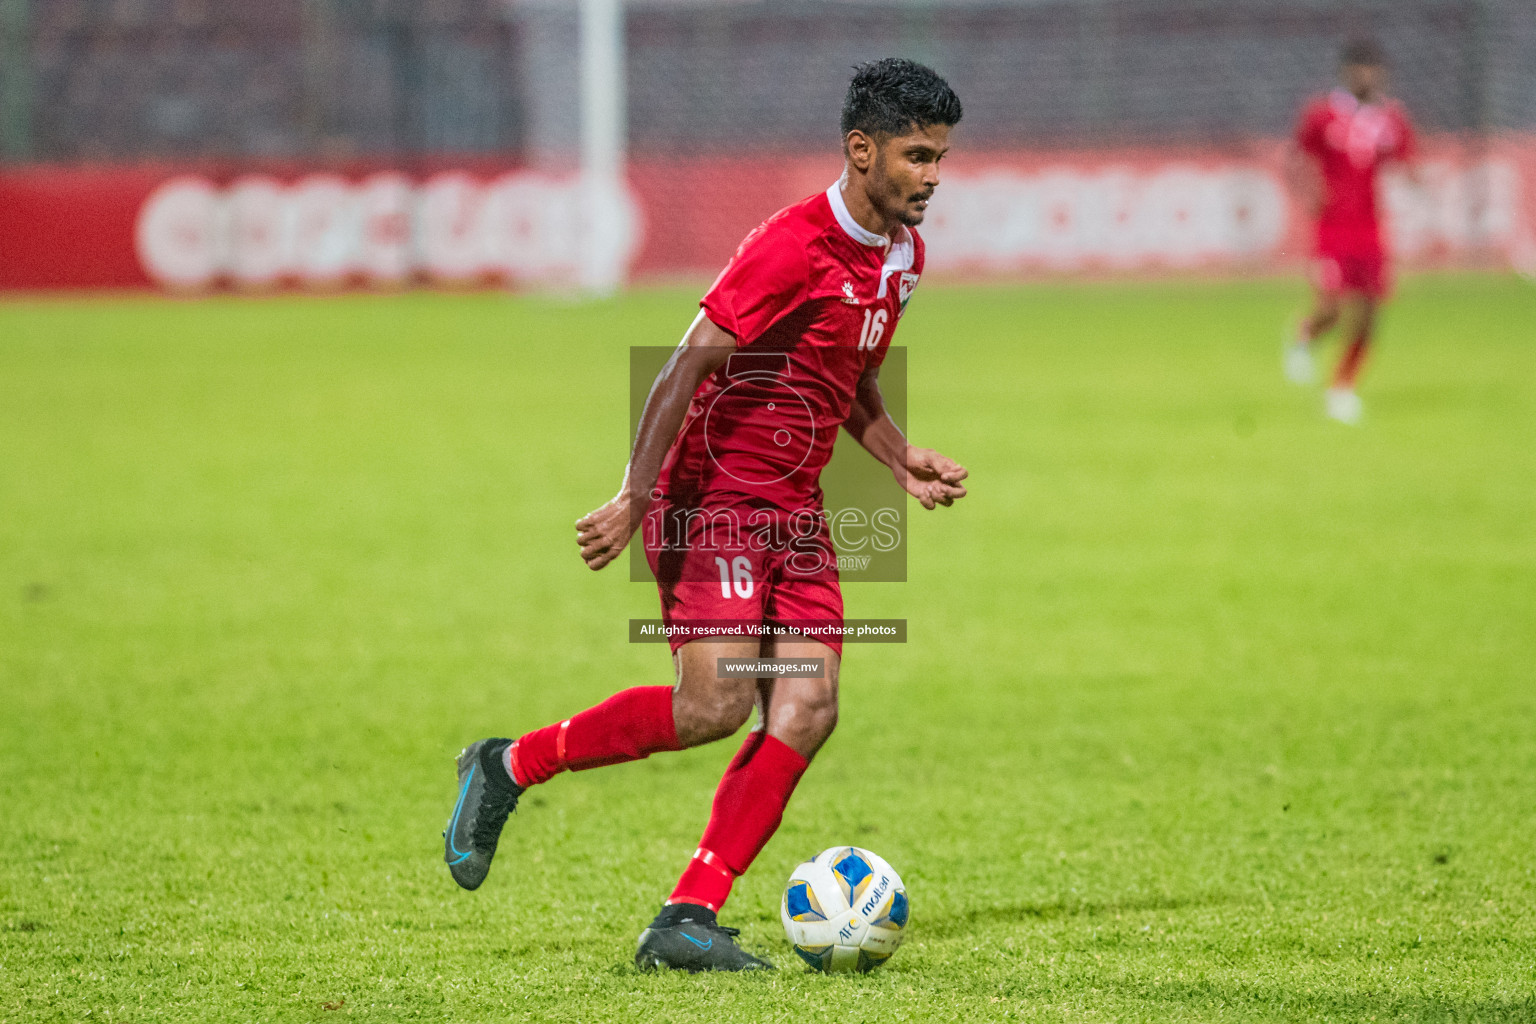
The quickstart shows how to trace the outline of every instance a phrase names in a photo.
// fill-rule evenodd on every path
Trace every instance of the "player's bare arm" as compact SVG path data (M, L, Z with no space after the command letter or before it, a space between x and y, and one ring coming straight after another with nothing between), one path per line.
M1297 146L1293 145L1286 150L1285 172L1287 180L1300 205L1312 218L1318 216L1324 205L1325 185L1322 173L1315 160Z
M927 509L931 510L940 505L949 506L968 492L960 483L968 477L968 471L952 459L934 450L911 445L887 411L879 385L877 367L866 371L860 378L845 429L878 460L890 468L897 481Z
M634 447L617 495L576 522L576 529L582 557L590 568L597 571L613 561L624 549L646 513L667 452L680 431L691 399L704 379L724 364L736 347L736 339L700 313L652 385L637 430Z

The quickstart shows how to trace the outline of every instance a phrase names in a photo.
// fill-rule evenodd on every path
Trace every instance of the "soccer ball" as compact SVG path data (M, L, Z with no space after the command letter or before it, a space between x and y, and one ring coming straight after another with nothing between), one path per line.
M794 868L781 901L781 919L797 954L815 969L826 972L869 971L885 962L903 941L911 907L901 879L886 861L867 850L845 846L828 849Z

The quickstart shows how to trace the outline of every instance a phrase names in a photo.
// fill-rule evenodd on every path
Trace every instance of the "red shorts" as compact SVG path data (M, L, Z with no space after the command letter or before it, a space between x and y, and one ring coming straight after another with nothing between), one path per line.
M1370 253L1336 254L1321 251L1314 260L1314 282L1321 291L1331 294L1356 293L1375 299L1385 298L1390 293L1391 283L1390 272L1385 254L1380 252Z
M818 509L791 514L775 509L732 504L683 510L664 502L651 510L642 526L647 561L658 582L663 620L673 652L700 636L761 635L764 626L787 628L826 645L841 657L843 609L837 565L825 518Z

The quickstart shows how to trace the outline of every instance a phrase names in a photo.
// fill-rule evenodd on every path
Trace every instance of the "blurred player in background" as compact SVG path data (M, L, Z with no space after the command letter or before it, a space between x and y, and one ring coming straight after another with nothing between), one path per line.
M1378 308L1390 291L1390 268L1379 221L1378 172L1387 164L1412 160L1415 148L1414 132L1403 106L1384 95L1387 74L1383 53L1373 41L1357 39L1341 50L1340 87L1309 102L1299 117L1291 160L1292 179L1316 219L1313 308L1301 321L1285 355L1286 377L1298 384L1310 384L1314 377L1312 345L1343 320L1345 345L1326 396L1326 413L1346 425L1359 422L1363 406L1354 388L1372 339Z
M842 112L844 175L828 189L781 211L750 234L701 302L702 310L651 387L620 492L575 525L583 559L594 570L615 560L644 520L646 554L659 583L664 620L672 643L676 685L633 686L572 717L513 739L475 741L458 759L459 797L445 835L445 858L457 883L472 890L484 880L509 813L522 793L563 771L595 768L712 742L734 734L757 706L758 721L719 784L704 835L666 904L641 937L635 960L643 969L754 970L772 966L742 950L715 914L774 832L799 779L836 724L843 607L835 559L821 505L820 477L841 427L891 470L904 489L930 510L964 497L966 469L935 451L910 445L886 410L877 377L899 319L923 269L924 247L914 228L923 220L961 103L942 77L912 61L889 58L861 66L850 83ZM721 658L755 661L765 656L822 663L823 670L808 676L733 676L720 667ZM761 638L764 623L789 632Z

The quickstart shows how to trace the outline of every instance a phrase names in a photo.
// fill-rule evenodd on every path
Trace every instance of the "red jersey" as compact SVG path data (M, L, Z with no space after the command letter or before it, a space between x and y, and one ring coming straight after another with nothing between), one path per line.
M1338 89L1307 104L1296 127L1296 144L1316 161L1323 179L1324 200L1317 227L1317 252L1329 256L1367 256L1381 253L1382 244L1378 213L1377 180L1379 169L1388 161L1412 159L1415 148L1414 132L1404 109L1397 102L1363 103L1346 90Z
M838 429L848 418L858 382L865 370L883 363L899 319L923 269L924 249L919 235L903 226L895 240L867 231L853 219L837 186L778 212L749 234L700 303L708 319L737 338L737 351L696 390L684 424L663 465L658 486L673 506L744 504L794 510L821 508L820 473L831 457Z

